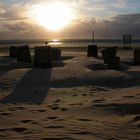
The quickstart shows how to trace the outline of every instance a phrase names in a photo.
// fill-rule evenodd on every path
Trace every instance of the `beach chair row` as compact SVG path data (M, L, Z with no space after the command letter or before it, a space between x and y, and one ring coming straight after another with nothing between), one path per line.
M116 56L117 52L117 46L113 46L115 47L109 47L102 50L101 51L102 57L104 61L104 62L107 66L107 68L112 69L120 69L120 57L118 57ZM98 50L97 45L90 45L88 46L87 55L89 57L96 57L94 58L98 57ZM134 65L140 65L140 50L139 48L135 48L133 52L133 61Z
M52 67L52 63L55 61L57 61L61 60L61 50L58 48L51 48L51 46L36 46L34 49L34 56L33 60L34 66L35 67L51 68ZM23 45L25 46L12 46L10 47L9 56L11 57L15 57L17 58L17 62L32 62L31 58L30 49L28 45Z

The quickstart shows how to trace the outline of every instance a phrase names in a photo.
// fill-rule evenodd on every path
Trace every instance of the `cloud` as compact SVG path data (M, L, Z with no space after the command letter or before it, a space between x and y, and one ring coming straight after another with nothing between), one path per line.
M1 8L0 9L0 14L6 13L5 9Z
M113 4L112 5L117 8L128 8L128 4L126 3L129 1L125 0L115 0L117 1Z
M139 38L140 36L140 14L130 14L126 15L120 15L116 16L109 20L98 20L94 18L93 18L89 20L80 20L75 21L71 27L65 31L64 32L63 34L66 34L68 38L72 36L72 34L76 36L74 37L87 38L91 38L92 36L92 30L95 30L95 34L96 38L122 38L122 34L124 33L128 33L133 35L134 38Z
M4 38L2 34L6 34L7 38L15 38L20 39L27 38L25 39L37 38L44 38L70 38L88 38L88 39L92 37L92 31L95 30L95 37L98 38L122 38L122 34L124 33L128 33L132 34L134 38L138 38L140 35L140 14L129 14L127 15L120 15L116 16L109 20L99 20L94 18L86 19L81 18L77 19L74 20L72 24L68 25L70 26L64 29L59 32L53 33L55 32L51 32L38 25L33 22L9 22L9 24L5 23L7 22L0 23L0 27L4 29L3 30L1 29L0 37Z
M68 27L56 33L48 31L48 30L40 26L34 21L32 19L31 15L29 14L33 6L45 2L42 0L34 0L28 1L30 0L25 0L18 2L16 1L18 0L11 1L12 5L4 5L5 1L9 2L7 1L9 0L3 0L0 5L0 38L3 39L5 38L10 39L39 38L91 38L92 36L92 30L95 30L95 37L98 38L121 38L123 33L129 33L131 34L135 37L140 37L140 15L139 13L133 14L115 15L118 14L114 9L108 8L109 6L116 7L116 9L122 9L123 11L123 8L127 9L128 5L128 0L117 0L113 1L114 3L110 0L110 4L105 1L107 0L96 0L92 1L88 0L71 0L63 1L68 3L68 5L72 8L76 15L76 17ZM111 19L106 17L110 17L110 15L114 15Z

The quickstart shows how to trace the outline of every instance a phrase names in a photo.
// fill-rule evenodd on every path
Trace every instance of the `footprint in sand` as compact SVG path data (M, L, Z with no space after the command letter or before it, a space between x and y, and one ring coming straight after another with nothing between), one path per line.
M49 137L48 138L42 138L42 140L77 140L72 138L69 138L69 137L60 137L60 138L49 138ZM78 139L77 139L78 140Z
M136 95L136 96L140 96L140 93L139 93L137 94Z
M82 94L82 96L88 96L88 94L84 94L86 93Z
M19 107L9 107L8 111L9 110L12 111L25 110L25 108L23 107L17 106Z
M56 99L54 102L54 103L58 103L62 101L60 99Z
M118 140L115 138L110 138L107 140Z
M42 110L44 109L40 110L35 110L38 112L46 112L46 110Z
M0 116L7 116L11 115L11 113L0 113Z
M101 103L105 101L105 99L96 99L98 100L93 100L92 103Z
M79 132L74 132L73 134L86 135L97 135L95 133L88 131L81 131Z
M124 96L121 98L134 98L136 96Z
M59 110L61 108L59 107L51 107L52 110Z
M54 103L51 105L48 106L50 107L58 107L59 105L59 103Z
M133 122L140 121L140 116L136 116L133 120Z
M94 96L94 94L90 92L89 96L90 94L90 96Z
M25 108L23 107L18 106L20 107L15 107L19 110L25 110Z
M80 106L84 104L82 103L75 103L71 104L68 105L72 106L75 106L80 105Z
M63 108L62 106L62 108L55 106L57 107L51 107L52 110L56 110L67 111L68 109L67 108Z
M4 110L0 110L0 114L2 112L4 112Z
M47 119L54 120L60 118L56 116L50 116L52 117L47 117Z
M33 121L31 120L23 120L20 122L25 123L31 123Z
M9 129L15 132L21 133L27 130L27 128L17 127Z
M61 126L57 125L59 126L56 125L54 126L48 126L44 128L48 128L57 129L60 128L64 128L64 126Z
M8 130L10 129L0 129L0 132L3 132Z
M97 86L96 91L107 91L109 90L103 87L98 87Z
M93 120L87 119L82 118L77 120L85 122L91 121Z
M61 111L67 111L69 109L65 108L61 108Z
M79 95L76 94L72 94L71 96L75 97Z
M138 124L137 127L140 128L140 124Z

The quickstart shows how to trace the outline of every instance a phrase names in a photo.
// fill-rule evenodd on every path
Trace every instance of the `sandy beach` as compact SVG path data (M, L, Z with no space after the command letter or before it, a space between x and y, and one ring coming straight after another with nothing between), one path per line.
M0 139L3 140L139 140L140 138L140 66L133 66L133 50L127 50L119 49L117 55L121 60L121 66L120 70L115 70L107 69L99 53L99 58L87 57L86 52L82 51L66 50L62 52L62 63L54 66L52 69L48 69L34 68L32 63L17 63L15 58L8 57L8 53L1 52L0 55Z

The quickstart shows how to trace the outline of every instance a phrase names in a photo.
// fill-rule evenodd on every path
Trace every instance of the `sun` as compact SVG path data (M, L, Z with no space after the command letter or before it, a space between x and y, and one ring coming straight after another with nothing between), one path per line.
M72 10L68 7L69 6L63 3L49 3L51 4L41 5L40 5L35 8L35 12L34 17L36 21L36 22L45 27L49 29L49 30L53 30L54 31L59 30L63 28L68 25L71 21L73 17Z

